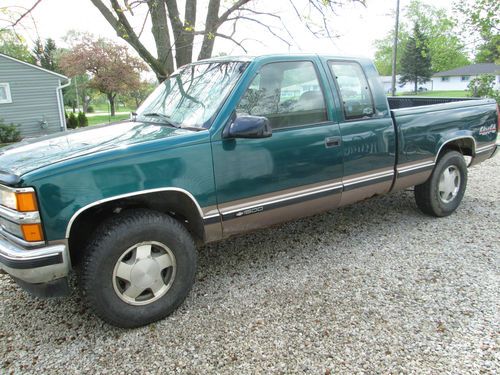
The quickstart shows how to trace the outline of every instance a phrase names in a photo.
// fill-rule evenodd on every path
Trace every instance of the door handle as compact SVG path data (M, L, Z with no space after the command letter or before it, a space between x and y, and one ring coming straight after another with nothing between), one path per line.
M328 148L336 147L340 146L341 140L341 138L339 137L328 137L326 138L325 139L325 147Z

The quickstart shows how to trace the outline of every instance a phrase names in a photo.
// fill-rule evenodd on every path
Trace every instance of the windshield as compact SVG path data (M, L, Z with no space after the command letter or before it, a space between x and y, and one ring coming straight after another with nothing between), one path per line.
M139 108L137 112L139 117L154 121L163 121L178 127L207 128L211 125L211 121L240 76L247 63L235 61L227 62L214 62L189 65L180 69L157 87Z

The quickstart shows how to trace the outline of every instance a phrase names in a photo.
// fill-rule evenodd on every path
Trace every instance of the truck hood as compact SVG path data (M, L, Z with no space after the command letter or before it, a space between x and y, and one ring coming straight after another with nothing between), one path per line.
M7 183L16 183L15 178L33 170L65 160L101 151L122 148L135 144L194 132L192 130L178 129L161 124L130 121L118 123L68 131L35 139L26 140L8 147L0 148L0 179Z

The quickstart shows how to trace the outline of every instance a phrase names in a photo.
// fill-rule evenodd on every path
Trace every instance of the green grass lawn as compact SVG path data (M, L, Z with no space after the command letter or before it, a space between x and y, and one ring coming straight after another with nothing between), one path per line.
M447 91L434 91L420 92L416 95L413 93L399 93L396 95L407 96L405 95L412 96L416 96L437 97L448 97L457 98L468 97L468 93L467 91L459 90L451 90Z
M88 116L89 126L96 125L104 124L124 120L129 118L131 116L128 114L119 114L113 117L112 117L108 115L101 115L89 117Z

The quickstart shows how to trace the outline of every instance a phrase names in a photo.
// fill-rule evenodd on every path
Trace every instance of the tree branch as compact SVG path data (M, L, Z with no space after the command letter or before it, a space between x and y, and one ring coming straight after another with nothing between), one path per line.
M18 25L21 20L29 14L40 4L42 0L37 0L33 5L22 14L20 16L14 23L12 23L11 27L14 27Z

